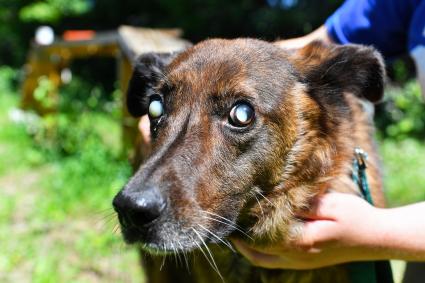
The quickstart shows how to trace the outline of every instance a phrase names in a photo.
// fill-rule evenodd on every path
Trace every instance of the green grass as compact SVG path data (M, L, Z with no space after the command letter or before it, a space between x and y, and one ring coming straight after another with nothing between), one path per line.
M118 158L119 122L100 112L82 113L78 123L92 121L91 130L102 134L88 136L80 149L72 154L62 156L54 154L49 155L41 145L34 142L25 125L12 122L9 116L10 111L17 106L19 97L0 84L1 98L0 111L0 177L0 282L142 282L143 275L138 264L137 250L125 246L119 233L114 231L117 223L111 207L111 200L130 175L131 171L127 161Z
M389 140L382 141L380 147L384 162L384 172L386 193L390 206L398 206L420 201L425 201L425 144L415 140L407 139L406 140L397 142Z

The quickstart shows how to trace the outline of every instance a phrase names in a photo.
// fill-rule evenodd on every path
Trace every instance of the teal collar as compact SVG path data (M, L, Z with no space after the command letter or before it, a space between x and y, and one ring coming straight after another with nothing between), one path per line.
M348 270L351 283L393 283L391 267L389 261L371 261L367 262L354 262L348 264ZM363 149L356 147L354 151L352 179L357 184L364 199L373 205L373 200L371 194L366 172L367 166L367 153Z
M353 181L357 184L365 200L367 200L370 204L374 205L371 195L369 184L367 178L366 172L367 166L366 162L368 157L367 153L362 149L358 147L356 147L354 151L353 166L352 177Z

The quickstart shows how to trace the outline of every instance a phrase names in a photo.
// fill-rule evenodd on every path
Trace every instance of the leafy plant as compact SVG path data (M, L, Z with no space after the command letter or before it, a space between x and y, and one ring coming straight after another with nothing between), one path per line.
M71 83L60 89L58 108L58 112L50 113L35 120L32 126L27 132L33 136L36 145L47 157L55 159L61 157L80 154L85 150L87 144L105 144L111 147L113 152L110 154L115 154L120 150L119 146L120 130L118 124L111 124L106 121L113 119L118 123L121 113L120 91L116 90L111 95L107 95L102 87L98 85L91 85L76 76ZM39 80L39 84L35 91L34 96L43 104L51 105L52 99L49 93L52 89L50 81L44 77Z
M55 101L51 94L54 90L54 86L52 82L45 76L43 76L38 79L38 84L34 91L34 98L38 101L46 108L51 108L55 105Z
M90 1L84 0L75 0L71 1L65 0L46 0L32 3L23 7L20 11L19 15L21 20L25 22L29 22L33 21L45 23L56 23L60 21L63 17L72 16L78 16L86 13L90 10L91 6Z
M0 93L5 94L9 94L14 92L14 90L16 83L15 84L17 77L17 71L14 69L8 66L0 66Z
M376 123L382 137L400 140L411 137L423 140L425 136L425 103L424 103L419 84L415 81L410 81L401 87L390 87L386 93L385 103L379 106L376 117Z

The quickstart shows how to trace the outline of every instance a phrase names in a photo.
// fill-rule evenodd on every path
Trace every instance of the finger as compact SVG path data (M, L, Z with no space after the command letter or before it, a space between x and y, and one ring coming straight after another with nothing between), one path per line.
M265 268L284 268L284 262L279 256L267 254L262 252L257 251L257 250L250 247L244 243L240 241L236 240L233 240L234 245L243 256L250 261L253 265Z
M305 223L303 227L301 236L293 242L293 245L297 246L305 250L314 251L316 249L320 248L323 244L335 241L340 236L338 229L338 223L332 220L314 220Z
M246 250L250 250L255 251L258 253L260 253L268 255L279 255L284 254L288 247L285 247L283 243L278 243L266 246L258 246L252 245L238 239L231 239L232 242L238 247L240 246L245 248Z

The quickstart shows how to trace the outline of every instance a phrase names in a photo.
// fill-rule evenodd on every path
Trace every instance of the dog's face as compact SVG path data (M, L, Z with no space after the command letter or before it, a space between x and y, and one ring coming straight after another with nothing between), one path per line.
M329 165L322 148L318 148L331 134L338 121L333 115L351 115L342 97L344 90L374 100L379 99L382 92L382 65L379 57L372 49L361 47L327 47L317 42L297 52L287 52L270 43L248 39L232 40L207 40L178 55L148 54L141 57L131 80L127 100L129 111L137 117L149 113L152 139L152 154L113 201L118 214L124 237L128 243L141 242L146 248L158 251L192 250L208 242L218 242L232 233L258 238L264 237L271 226L280 225L282 231L288 228L293 210L305 208L318 190L308 186L328 174ZM304 193L291 194L291 188L305 186ZM328 95L326 106L316 97ZM276 223L273 217L283 218ZM334 111L328 116L325 110ZM300 149L303 140L306 144Z

